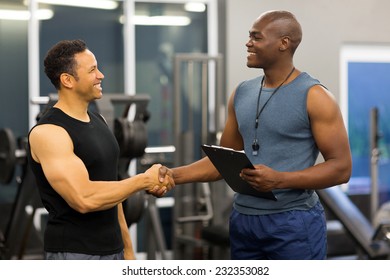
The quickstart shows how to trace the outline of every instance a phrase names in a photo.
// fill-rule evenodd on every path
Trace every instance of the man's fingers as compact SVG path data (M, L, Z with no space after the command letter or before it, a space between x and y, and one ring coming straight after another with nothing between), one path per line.
M168 168L164 167L166 166L161 166L159 169L159 179L161 183L163 183L166 175L167 175L168 171Z
M156 186L151 190L147 191L148 194L158 197L161 197L165 195L168 191L169 190L165 187L162 187Z

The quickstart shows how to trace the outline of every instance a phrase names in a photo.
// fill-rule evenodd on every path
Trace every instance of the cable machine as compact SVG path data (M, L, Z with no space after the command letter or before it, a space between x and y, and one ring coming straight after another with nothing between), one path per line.
M175 157L175 167L191 163L203 157L200 145L205 143L212 144L218 144L220 135L225 122L226 108L226 99L223 93L223 59L221 55L212 56L204 54L176 54L174 58L174 106L175 110L173 130L176 150ZM223 181L211 183L201 183L187 184L174 189L175 203L174 207L173 252L175 259L204 259L213 258L210 249L220 249L205 238L205 230L217 225L227 225L226 213L231 213L225 204L231 205L231 194ZM221 255L215 256L220 259Z

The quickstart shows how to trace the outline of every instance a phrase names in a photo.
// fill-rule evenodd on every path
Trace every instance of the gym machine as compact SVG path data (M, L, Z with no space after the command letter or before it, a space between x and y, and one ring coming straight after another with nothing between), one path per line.
M4 185L11 183L14 176L16 167L19 165L21 166L21 172L17 179L18 187L15 200L12 206L11 213L4 234L1 234L0 245L0 259L22 259L24 255L30 238L34 233L38 242L41 241L39 233L33 231L33 220L37 209L42 206L33 175L27 164L26 154L27 146L27 137L22 137L16 140L13 133L9 128L0 130L0 183Z
M169 230L171 217L170 210L174 206L174 201L170 191L166 196L159 198L152 196L148 196L146 209L141 221L137 224L143 233L141 240L141 244L144 244L144 250L146 253L146 259L150 260L159 259L166 260L171 259L167 242L163 225L163 219L166 215L170 221L166 221L167 236L170 236ZM147 147L145 150L145 155L139 159L140 171L143 172L148 168L154 164L159 163L169 167L173 164L173 155L176 150L175 146L162 146L158 147ZM163 211L167 212L165 216L159 214Z
M12 180L14 176L15 168L16 164L25 164L26 159L25 144L26 144L25 139L21 138L16 140L12 130L7 128L0 130L0 184L9 184Z
M378 108L372 108L370 112L370 168L371 177L370 212L371 221L364 215L339 186L326 189L318 190L317 192L321 200L326 207L340 222L348 238L352 240L352 244L355 248L354 254L357 259L390 259L390 210L386 210L386 203L379 207L378 169L378 164L380 153L378 143L380 136L378 125ZM350 240L343 239L344 243Z
M34 219L40 208L44 209L40 199L33 175L27 163L26 153L27 149L27 137L22 137L17 141L9 128L0 129L0 183L5 185L11 183L15 173L15 169L19 164L22 168L22 172L17 181L18 185L17 195L13 204L10 217L4 234L0 232L0 259L22 259L25 254L30 235L34 230ZM150 117L147 107L150 97L144 94L131 96L120 94L105 94L101 100L91 103L90 110L95 111L103 115L118 141L120 148L120 158L118 168L119 179L129 178L129 168L131 161L144 155L147 144L147 133L145 124ZM129 226L139 221L144 212L146 204L146 195L142 192L138 192L123 202L123 206L126 220ZM59 100L57 94L51 94L47 97L43 97L30 101L35 104L44 106L37 117L37 121L50 108ZM116 117L117 106L124 107L120 116ZM42 237L40 234L41 240L43 245Z
M221 55L211 56L204 54L175 54L174 59L174 105L175 111L173 128L175 145L177 152L175 156L175 166L184 165L195 161L203 157L200 144L218 144L220 134L224 125L226 110L226 99L223 93L223 59ZM175 188L174 192L175 202L174 208L173 247L174 259L222 259L227 258L229 248L227 227L232 198L232 194L224 181L210 183L200 183L188 184Z
M390 224L382 224L375 229L370 222L342 190L339 186L329 188L316 191L317 192L322 202L341 223L346 231L353 241L355 245L356 251L354 255L359 259L390 259Z
M150 96L145 94L139 94L131 96L122 94L106 94L100 99L91 105L95 104L99 113L105 118L110 128L114 133L120 147L120 156L118 169L119 175L119 179L123 179L129 177L129 167L133 159L139 158L144 155L147 144L147 133L145 124L151 116L147 110L147 106L150 100ZM146 198L143 192L138 192L133 195L123 202L123 206L126 219L128 226L138 222L145 210L145 202ZM121 116L115 116L115 106L119 107L124 106Z

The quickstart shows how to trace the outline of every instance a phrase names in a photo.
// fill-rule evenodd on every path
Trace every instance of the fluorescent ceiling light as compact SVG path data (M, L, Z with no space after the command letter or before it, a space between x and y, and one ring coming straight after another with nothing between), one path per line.
M183 16L134 16L133 20L133 24L138 25L160 26L185 26L190 24L191 23L191 19L187 17Z
M7 20L29 20L30 18L30 12L27 10L5 10L1 9L0 12L0 19ZM52 10L48 9L40 9L36 12L38 20L47 20L52 18L54 14Z
M70 6L79 7L90 8L101 9L112 10L117 8L119 4L115 1L109 0L37 0L37 2L48 4L57 5Z
M184 7L186 11L191 12L204 12L206 9L206 5L204 3L196 2L187 2Z

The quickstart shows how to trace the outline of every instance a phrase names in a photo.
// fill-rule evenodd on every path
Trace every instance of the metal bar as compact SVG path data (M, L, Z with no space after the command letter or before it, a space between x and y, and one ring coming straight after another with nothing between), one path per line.
M123 9L125 20L123 29L124 47L124 90L126 95L135 95L136 89L136 69L135 32L135 27L132 20L135 14L135 4L136 0L127 0L123 2Z
M148 203L148 211L150 220L150 224L152 228L157 246L161 254L161 259L166 260L167 258L166 253L167 249L165 239L164 233L162 227L160 216L155 202L156 198L152 197L150 197ZM153 257L149 255L149 259L153 259ZM149 254L151 253L153 252L149 252Z
M221 55L219 55L216 59L217 64L216 67L216 97L215 95L216 103L216 108L215 125L216 135L218 138L218 133L221 133L225 124L226 118L226 105L224 104L227 104L225 96L223 92L223 60ZM219 144L219 140L217 138L218 142Z
M188 118L188 127L187 131L193 131L193 112L191 109L194 103L194 62L190 60L187 64L187 78L188 84L187 88L188 102L188 112L187 110Z
M174 74L173 78L174 84L174 104L173 108L177 108L174 111L173 125L174 131L175 141L175 145L177 149L177 153L175 155L175 160L177 164L181 164L182 163L181 156L182 152L181 147L180 135L181 131L181 109L180 111L181 105L181 93L180 89L181 73L180 69L181 65L181 59L177 56L175 56L174 61Z
M221 55L216 55L210 56L206 54L202 53L178 53L174 55L178 60L183 61L191 61L195 62L208 61L217 60L221 58Z
M155 147L146 147L145 149L145 153L149 154L154 153L172 153L176 151L176 150L175 146L159 146Z
M201 135L202 143L208 143L208 135L209 129L208 120L209 110L204 108L209 108L208 95L208 63L205 61L202 62L201 75L201 100L202 108L201 112L202 114Z
M371 163L370 167L371 179L371 221L373 225L375 222L375 218L378 208L379 204L378 199L379 199L378 186L378 167L379 155L380 153L378 147L379 134L378 133L378 108L372 108L370 112L370 135L371 157Z
M188 216L176 218L179 223L183 223L199 221L207 222L211 220L213 217L214 213L211 199L211 195L209 183L203 181L202 186L202 190L204 194L205 199L206 215Z
M49 96L35 96L31 98L30 103L36 105L44 105L48 104L48 103L50 100Z
M29 5L30 17L28 27L28 82L28 91L29 99L40 96L39 67L40 64L39 59L39 21L37 16L38 4L36 0L30 0ZM35 125L36 121L36 117L39 112L39 107L31 106L34 104L29 104L29 127L31 128Z

